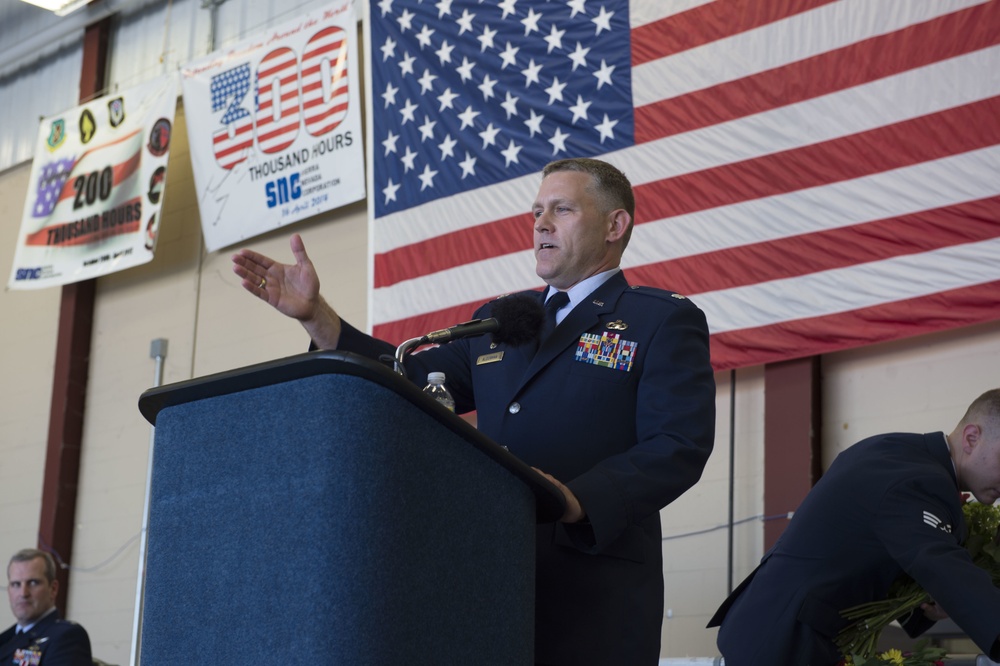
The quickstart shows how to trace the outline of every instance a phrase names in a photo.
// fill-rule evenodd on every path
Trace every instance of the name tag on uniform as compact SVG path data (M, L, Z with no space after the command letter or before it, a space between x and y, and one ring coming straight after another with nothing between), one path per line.
M477 358L476 365L482 365L497 362L502 360L504 354L503 350L499 352L496 352L482 355Z

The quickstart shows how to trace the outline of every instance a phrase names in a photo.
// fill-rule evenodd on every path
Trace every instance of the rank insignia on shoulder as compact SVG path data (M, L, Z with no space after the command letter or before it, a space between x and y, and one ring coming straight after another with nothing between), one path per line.
M952 528L951 524L945 522L934 514L925 510L923 513L923 520L927 525L940 530L946 533L952 533Z
M674 293L670 295L673 296L671 297L681 300L686 300L686 296L680 294Z
M638 344L633 341L622 340L619 334L605 331L600 335L587 333L580 337L574 360L586 363L628 372L631 368L634 361Z
M619 319L613 322L606 323L606 327L610 330L615 330L619 331L628 329L628 325Z

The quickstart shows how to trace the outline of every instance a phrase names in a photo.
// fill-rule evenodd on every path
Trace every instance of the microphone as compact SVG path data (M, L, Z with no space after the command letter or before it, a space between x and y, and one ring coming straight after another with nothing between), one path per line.
M544 311L537 298L524 294L498 298L492 306L493 317L468 321L448 328L431 332L423 336L410 339L402 343L396 350L394 358L394 369L399 375L406 376L403 360L407 354L417 347L427 344L445 343L458 339L492 333L494 342L499 344L522 345L538 339L544 320Z
M496 332L501 328L500 323L495 317L484 319L478 319L458 324L448 328L431 332L421 337L418 344L443 343L458 339Z
M419 344L442 343L492 332L493 342L500 344L520 345L536 340L540 333L544 319L544 310L537 298L526 294L518 294L497 299L492 307L490 318L473 320L450 327L429 333L422 337Z
M522 345L537 340L540 334L544 320L544 310L537 297L526 294L517 294L500 298L493 303L491 313L500 323L500 328L493 334L493 342L500 344L508 344L514 346Z

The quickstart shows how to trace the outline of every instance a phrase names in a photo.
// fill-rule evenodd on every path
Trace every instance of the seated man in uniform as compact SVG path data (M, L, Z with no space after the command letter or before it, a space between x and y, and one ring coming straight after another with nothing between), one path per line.
M62 619L55 605L60 582L56 579L56 565L51 555L40 550L25 549L18 552L11 558L7 570L10 607L18 623L0 634L0 664L20 664L38 666L92 666L93 662L89 637L85 629L76 623Z

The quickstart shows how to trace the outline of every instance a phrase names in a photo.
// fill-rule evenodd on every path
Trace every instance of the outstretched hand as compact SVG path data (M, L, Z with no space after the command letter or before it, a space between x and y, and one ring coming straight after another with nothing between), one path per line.
M300 322L319 349L336 349L342 327L339 317L320 295L320 282L314 266L307 254L300 234L293 234L290 239L290 246L295 260L295 264L283 264L252 250L243 249L232 256L233 272L241 278L243 288L264 301L283 314Z
M314 267L306 252L303 241L297 233L290 238L291 248L296 264L283 264L252 250L243 249L232 256L233 270L242 280L243 288L266 302L283 314L301 321L313 318L319 301L319 280Z

